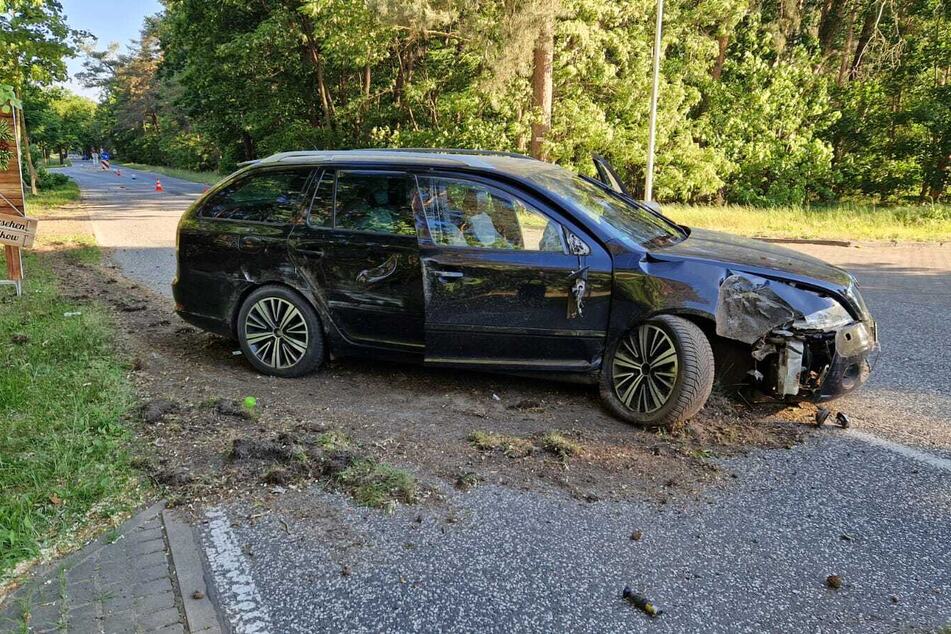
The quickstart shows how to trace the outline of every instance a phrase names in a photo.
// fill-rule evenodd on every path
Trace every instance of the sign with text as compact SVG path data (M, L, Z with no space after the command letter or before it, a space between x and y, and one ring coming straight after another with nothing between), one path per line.
M36 234L37 222L36 218L31 218L24 216L18 216L10 215L0 212L0 244L24 248L28 248L32 246Z

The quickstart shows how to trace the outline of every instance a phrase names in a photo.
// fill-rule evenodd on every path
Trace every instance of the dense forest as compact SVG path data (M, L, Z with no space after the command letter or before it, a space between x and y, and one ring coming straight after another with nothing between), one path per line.
M478 148L527 152L588 172L592 152L606 155L635 189L643 187L646 158L655 0L256 0L165 0L165 12L147 19L131 52L87 47L83 82L101 89L103 98L95 110L81 107L84 132L64 141L54 122L69 98L26 78L23 91L29 127L59 140L41 146L104 144L127 160L195 169L229 170L238 162L283 150L381 146ZM757 204L806 204L851 199L936 201L948 197L951 161L951 4L945 0L668 0L665 9L658 125L656 196L661 201L718 201ZM68 35L77 46L83 34Z

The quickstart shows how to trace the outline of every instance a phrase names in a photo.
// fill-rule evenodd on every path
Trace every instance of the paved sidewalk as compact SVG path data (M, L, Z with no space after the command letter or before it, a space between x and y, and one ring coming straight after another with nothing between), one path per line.
M210 634L221 631L214 614L201 573L200 555L190 533L183 533L182 524L163 512L163 503L158 503L139 513L120 528L118 532L109 533L64 560L40 570L0 606L0 631L105 634L158 632L165 634L196 632ZM177 571L173 561L180 562L184 575ZM187 579L188 586L180 588L180 578Z

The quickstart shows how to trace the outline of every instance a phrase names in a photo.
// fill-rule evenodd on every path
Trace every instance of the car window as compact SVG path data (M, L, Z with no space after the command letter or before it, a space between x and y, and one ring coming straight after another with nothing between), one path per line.
M562 231L559 225L523 202L495 188L470 181L438 177L422 177L418 179L427 224L432 240L439 245L498 249L563 252Z
M286 224L292 222L297 217L305 202L305 193L312 170L306 169L273 171L249 175L227 186L213 195L205 204L199 213L200 217L207 218Z
M331 227L333 223L333 210L335 177L333 171L325 170L321 175L318 184L315 189L308 218L308 223L313 226L318 227Z
M569 207L624 241L637 246L661 246L682 240L686 234L671 221L640 207L621 196L610 191L603 185L592 182L554 165L546 165L540 168L533 164L533 170L524 172L524 176L536 185L552 194Z
M410 198L411 187L409 177L404 174L379 174L348 172L338 172L336 184L335 213L334 226L339 229L399 235L416 235Z

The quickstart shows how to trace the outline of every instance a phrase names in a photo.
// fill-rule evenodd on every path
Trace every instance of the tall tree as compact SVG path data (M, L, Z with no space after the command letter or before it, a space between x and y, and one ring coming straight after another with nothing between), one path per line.
M12 85L17 94L21 95L28 85L46 86L57 80L64 80L66 76L65 58L73 54L75 44L87 34L68 28L61 3L57 0L4 0L0 13L0 81ZM30 187L33 194L37 193L37 173L31 156L29 131L30 123L29 115L21 112L21 129L30 179Z

